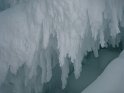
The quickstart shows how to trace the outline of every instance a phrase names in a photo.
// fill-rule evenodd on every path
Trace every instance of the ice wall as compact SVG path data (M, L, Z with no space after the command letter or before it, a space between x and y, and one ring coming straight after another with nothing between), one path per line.
M98 51L100 47L107 47L109 44L113 46L118 46L120 39L120 35L119 24L123 27L123 9L124 1L122 0L68 0L70 1L64 0L30 0L24 3L23 2L8 9L0 13L0 65L0 80L1 85L4 81L9 70L13 74L17 74L18 69L25 64L25 73L24 83L25 87L29 85L30 88L32 88L32 84L36 83L36 85L43 86L43 84L50 81L52 77L52 69L55 65L59 63L62 70L62 74L61 78L62 82L62 88L65 88L67 81L69 70L69 65L72 61L74 68L74 73L76 78L79 78L82 67L81 63L85 55L87 55L87 52L93 51L95 56L98 57ZM40 74L41 79L37 79L40 81L34 82L38 77ZM42 90L37 91L38 86L33 90L37 93ZM37 69L40 68L40 71ZM29 92L30 93L31 89Z

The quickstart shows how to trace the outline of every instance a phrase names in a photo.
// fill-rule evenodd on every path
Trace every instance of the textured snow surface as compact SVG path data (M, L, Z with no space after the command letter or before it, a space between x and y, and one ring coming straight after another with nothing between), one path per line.
M78 79L82 70L82 61L84 57L88 52L93 51L95 56L98 57L98 51L100 47L107 47L109 43L114 47L119 45L120 39L120 35L119 24L124 27L123 20L123 9L124 1L122 0L63 0L25 0L19 1L13 0L9 3L12 7L4 11L0 12L0 67L0 86L6 78L8 73L15 75L18 73L18 69L24 69L24 82L18 82L17 84L23 85L26 87L30 87L23 90L27 93L31 93L33 91L37 93L42 90L39 86L41 87L45 83L49 82L52 77L52 68L54 68L56 64L60 65L62 72L61 78L62 82L62 88L66 87L69 70L70 63L73 63L74 68L74 72L76 79ZM18 92L20 88L16 87L16 93L21 93L23 92ZM20 3L17 6L16 3ZM32 87L35 89L31 90ZM35 87L31 85L34 84ZM24 66L24 68L20 67Z
M123 59L124 55L124 50L120 55L120 56L115 59L107 66L102 74L91 84L81 93L123 93L124 91L124 87L123 89L124 83L124 68L123 70L124 62L124 57Z

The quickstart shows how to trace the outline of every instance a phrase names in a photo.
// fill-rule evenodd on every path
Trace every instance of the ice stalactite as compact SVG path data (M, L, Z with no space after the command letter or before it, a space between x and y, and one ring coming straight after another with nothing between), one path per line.
M64 62L66 62L62 67L62 74L61 78L62 82L62 88L64 89L66 87L68 75L69 73L69 63L68 59L64 59L67 60Z
M52 69L58 62L62 70L62 87L65 88L67 81L69 70L69 63L67 58L69 58L73 64L74 68L74 73L76 78L79 78L80 74L82 70L82 61L84 56L89 52L93 51L95 56L98 57L98 51L100 47L107 47L109 43L116 47L120 41L119 32L120 34L119 25L123 25L123 11L124 1L122 0L68 0L70 1L64 0L27 0L25 4L24 2L14 6L0 13L0 46L1 56L0 63L4 65L0 69L5 69L4 72L0 71L0 82L4 82L4 78L5 78L8 70L10 67L10 71L14 74L16 74L19 68L24 64L26 65L26 74L25 85L29 84L31 89L31 85L35 80L38 82L34 82L40 86L39 81L43 85L51 80L52 76ZM41 79L38 78L39 82L35 79L37 79L39 73ZM59 59L59 62L55 60L52 59ZM2 50L3 46L6 49ZM40 68L40 71L37 69Z

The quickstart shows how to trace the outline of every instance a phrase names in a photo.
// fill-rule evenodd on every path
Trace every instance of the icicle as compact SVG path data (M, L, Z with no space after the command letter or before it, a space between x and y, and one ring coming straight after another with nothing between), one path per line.
M103 24L103 14L105 10L105 4L104 0L95 0L95 2L93 1L89 1L88 12L89 19L92 33L93 38L96 40L97 40L97 37L99 32L97 31L101 30L101 28Z
M81 61L78 61L74 62L74 70L75 78L78 79L80 75L80 73L82 70L82 66Z
M46 78L46 82L49 82L51 80L52 76L52 67L51 63L52 59L51 58L51 53L49 52L52 52L48 49L47 49L45 57L46 57L46 63L47 61L46 65L47 63L46 67L47 69Z
M41 82L42 84L46 83L47 71L46 62L45 55L43 53L43 51L40 56L40 58L41 64L40 64L42 71ZM45 54L45 50L44 52Z
M62 81L62 88L64 89L66 87L68 75L69 73L69 64L68 59L65 59L65 62L63 66L61 67L62 71L61 79Z

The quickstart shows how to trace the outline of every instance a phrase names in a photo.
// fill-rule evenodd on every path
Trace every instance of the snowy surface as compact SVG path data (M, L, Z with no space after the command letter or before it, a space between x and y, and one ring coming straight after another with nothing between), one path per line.
M124 87L123 89L124 83L124 68L123 70L124 62L124 57L123 59L124 55L124 51L122 51L121 55L115 59L107 66L102 74L91 84L81 93L123 93L124 91Z

